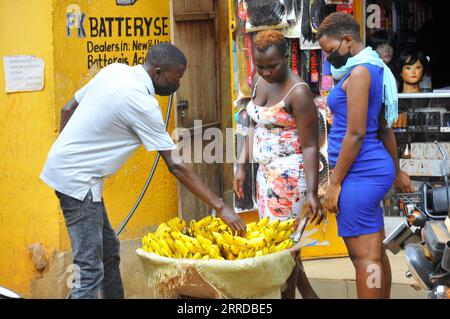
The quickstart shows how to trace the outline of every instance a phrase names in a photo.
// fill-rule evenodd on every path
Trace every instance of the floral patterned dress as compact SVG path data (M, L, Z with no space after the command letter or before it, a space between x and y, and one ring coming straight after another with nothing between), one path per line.
M304 172L302 151L300 146L299 135L294 116L285 110L285 101L287 97L296 86L307 83L297 83L289 90L284 99L272 106L258 106L253 103L259 78L253 93L253 99L247 104L247 111L249 115L256 124L253 143L253 158L259 165L256 181L257 199L259 218L268 217L272 220L278 219L283 220L300 216L306 191L306 181Z

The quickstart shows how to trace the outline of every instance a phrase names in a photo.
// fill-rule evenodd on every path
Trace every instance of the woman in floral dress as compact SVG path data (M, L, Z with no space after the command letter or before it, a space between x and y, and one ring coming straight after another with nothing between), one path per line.
M254 39L254 55L257 74L254 79L253 96L247 107L247 112L252 120L252 124L242 152L239 157L239 163L234 182L234 191L238 197L242 197L245 177L244 164L252 158L259 164L257 176L257 199L259 216L282 220L301 217L304 210L312 219L319 223L325 218L318 199L319 159L318 132L318 116L311 91L307 84L289 68L287 61L287 50L284 36L280 32L273 30L258 32ZM304 299L317 297L309 284L304 272L300 272L299 289ZM299 268L297 266L288 282L288 288L284 294L285 298L292 298L295 291L295 284Z

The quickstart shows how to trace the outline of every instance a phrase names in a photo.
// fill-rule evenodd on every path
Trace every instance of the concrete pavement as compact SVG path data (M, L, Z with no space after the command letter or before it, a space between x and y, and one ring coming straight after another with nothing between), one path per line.
M326 259L303 261L304 268L312 286L320 298L329 299L353 299L357 298L355 281L355 271L353 265L348 257L346 258L338 258ZM420 289L413 278L408 278L404 275L408 269L404 257L403 251L395 255L388 251L388 256L390 261L392 272L392 281L391 298L396 299L427 299L427 291ZM300 294L297 291L297 297L301 298Z

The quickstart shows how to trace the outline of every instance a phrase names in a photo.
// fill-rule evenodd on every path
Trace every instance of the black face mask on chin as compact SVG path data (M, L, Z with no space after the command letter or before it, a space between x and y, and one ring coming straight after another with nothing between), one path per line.
M173 94L179 87L179 85L175 84L170 84L172 85L166 84L168 85L164 87L159 85L158 86L159 74L163 73L162 74L164 75L166 83L168 83L167 79L164 73L162 72L158 73L158 74L154 84L155 93L158 95L163 96L169 96Z
M350 52L350 47L348 51L344 56L343 54L343 56L339 54L339 50L343 40L341 40L338 49L334 50L327 58L327 59L331 65L333 65L337 70L346 64L348 59L352 56Z

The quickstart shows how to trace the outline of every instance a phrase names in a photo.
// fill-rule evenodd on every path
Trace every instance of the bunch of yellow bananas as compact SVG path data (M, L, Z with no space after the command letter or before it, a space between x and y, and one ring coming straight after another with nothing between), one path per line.
M229 260L233 260L260 256L290 248L294 243L289 237L294 231L295 219L289 219L281 222L278 220L269 223L269 218L264 218L257 222L247 224L245 237L234 235L229 227L219 218L208 216L198 221L192 220L187 228L185 221L175 217L164 223L160 224L155 232L147 234L142 240L142 248L146 251L155 253L162 256L177 258L212 259Z

